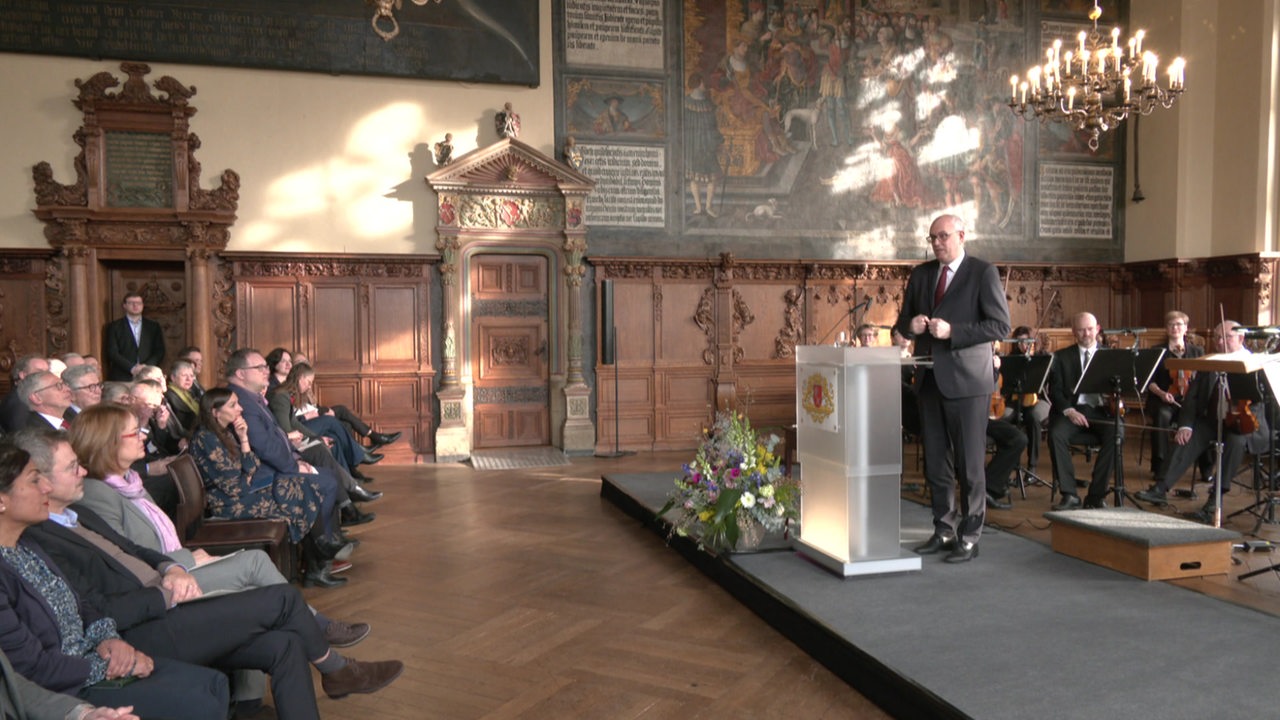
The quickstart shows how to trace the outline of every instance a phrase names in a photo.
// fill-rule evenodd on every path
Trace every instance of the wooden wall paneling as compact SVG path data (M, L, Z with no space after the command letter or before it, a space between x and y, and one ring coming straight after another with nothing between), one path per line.
M358 414L361 408L360 399L360 379L354 376L346 375L326 375L322 377L318 376L315 385L318 404L326 406L344 405Z
M44 352L60 338L65 352L66 330L64 326L60 333L46 333L52 315L63 315L68 303L67 289L57 259L49 259L51 252L0 252L0 385L7 393L11 386L10 375L16 359L30 353Z
M657 417L658 434L655 438L655 447L664 449L689 447L690 438L697 438L712 420L714 404L714 387L711 368L700 364L687 364L682 366L668 365L657 369L655 373L659 398Z
M237 329L238 339L235 347L249 347L257 349L264 355L276 347L298 349L305 334L300 322L300 300L303 288L291 279L265 278L243 278L238 294L243 300L244 316Z
M617 339L617 358L619 363L630 365L640 364L651 365L655 358L654 344L650 341L655 335L654 331L662 312L656 305L653 285L647 281L629 281L614 283L615 301L614 317Z
M414 371L418 369L419 361L418 352L425 339L420 336L428 327L429 307L420 306L418 299L418 286L409 283L397 284L379 284L371 286L370 295L371 299L368 319L369 333L369 366L377 372L402 371ZM419 311L428 311L428 316L420 316Z
M665 281L660 285L662 294L661 317L661 354L654 359L659 364L672 364L699 363L711 368L714 346L714 291L711 285L700 282L675 281Z
M739 301L744 312L750 312L750 322L745 323L736 339L736 345L742 350L742 359L738 362L767 361L775 358L775 341L786 326L786 293L793 287L775 283L765 284L744 284L735 286L735 299Z
M430 400L434 393L433 374L394 374L363 378L363 393L366 411L365 419L383 433L404 432L406 441L387 446L380 450L395 462L413 461L415 448L427 455L434 444L435 426Z
M326 373L354 373L362 368L362 360L367 354L363 319L364 311L368 309L368 287L351 278L313 278L311 282L311 306L308 312L312 349L311 358L318 371L322 370Z
M789 425L795 423L795 384L796 380L794 360L785 362L761 363L745 363L738 366L739 404L757 427L776 425Z

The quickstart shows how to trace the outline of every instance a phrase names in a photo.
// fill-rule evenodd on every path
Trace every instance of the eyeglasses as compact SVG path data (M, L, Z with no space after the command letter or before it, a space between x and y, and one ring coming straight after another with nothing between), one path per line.
M104 388L104 383L96 383L77 387L70 388L74 391L100 391Z
M934 234L928 234L925 239L931 243L936 242L946 242L951 237L957 234L953 232L941 232Z
M267 370L269 365L265 364L247 366L242 369L249 370Z
M136 428L129 432L122 433L121 437L126 439L131 438L138 437L141 433L141 429Z
M42 392L49 389L69 389L65 382L59 380L58 382L44 386L34 391L32 394Z

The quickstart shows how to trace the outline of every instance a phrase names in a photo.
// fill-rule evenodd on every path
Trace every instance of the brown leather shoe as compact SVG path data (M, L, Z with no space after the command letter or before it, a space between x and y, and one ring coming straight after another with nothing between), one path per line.
M341 621L331 620L324 630L325 639L331 647L344 648L355 645L370 634L370 626L366 623L359 623L349 624Z
M404 668L403 664L400 660L377 661L363 661L347 658L347 665L339 671L321 676L323 690L331 699L339 699L353 693L372 693L384 688L400 676Z

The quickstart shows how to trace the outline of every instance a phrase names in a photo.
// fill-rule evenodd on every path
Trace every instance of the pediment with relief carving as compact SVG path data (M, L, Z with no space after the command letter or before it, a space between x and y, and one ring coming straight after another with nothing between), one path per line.
M505 138L489 146L471 151L425 177L427 184L438 191L465 189L474 192L516 194L546 192L552 190L586 192L595 186L594 180L516 139Z

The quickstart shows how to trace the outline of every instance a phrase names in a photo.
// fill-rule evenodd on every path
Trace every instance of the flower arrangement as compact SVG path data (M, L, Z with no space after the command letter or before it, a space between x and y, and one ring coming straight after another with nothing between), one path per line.
M723 551L736 549L743 530L757 525L767 531L785 530L790 523L798 519L800 492L799 484L784 473L773 451L780 439L772 434L762 441L744 414L734 412L718 412L712 427L704 432L704 438L692 462L683 466L684 475L677 479L666 504L658 513L660 517L677 508L679 512L673 523L672 532L681 536L698 535L700 549Z

